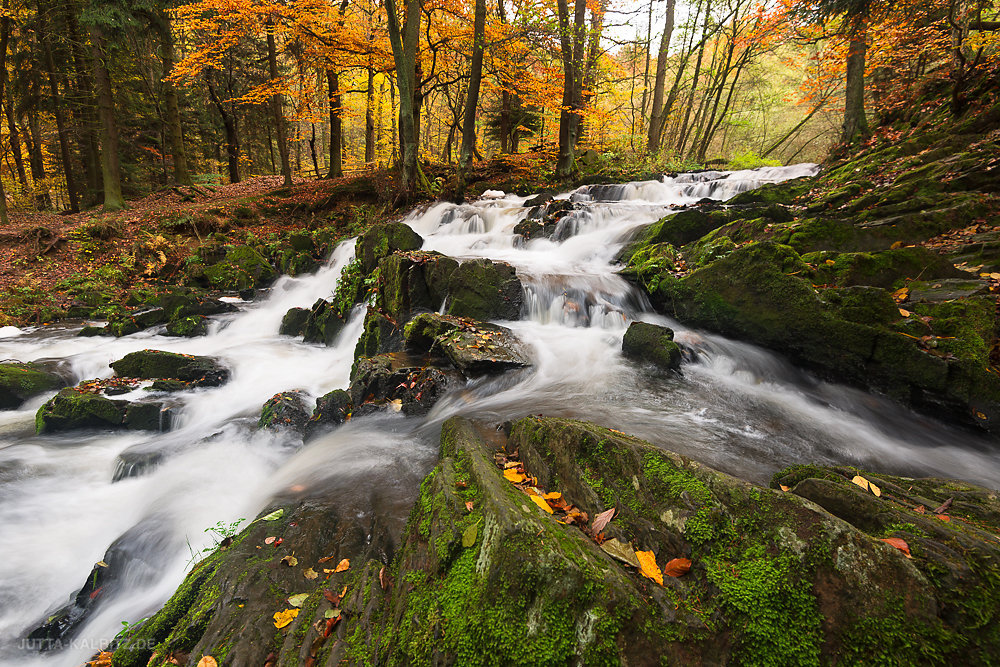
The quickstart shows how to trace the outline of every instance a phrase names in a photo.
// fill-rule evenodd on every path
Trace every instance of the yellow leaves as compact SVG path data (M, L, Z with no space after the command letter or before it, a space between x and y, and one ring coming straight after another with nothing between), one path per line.
M893 292L891 296L896 303L899 304L903 303L908 300L909 296L909 288L903 287Z
M313 580L318 577L318 573L314 569L310 567L303 570L303 576L308 580Z
M905 309L901 308L899 308L899 314L903 317L909 317L911 314L911 312Z
M295 608L301 608L307 599L308 599L309 595L308 593L302 593L300 594L293 595L286 599L290 605Z
M505 478L510 482L516 484L524 482L528 479L524 474L520 473L513 469L506 469L503 474Z
M342 572L348 570L350 566L350 560L345 558L340 561L334 571L336 573Z
M865 478L860 476L855 476L851 481L858 486L867 491L871 491L875 496L879 497L881 496L881 492L880 488Z
M553 510L546 501L545 499L540 496L536 495L529 495L532 501L546 512L549 514L553 514Z
M298 559L294 556L288 555L283 557L280 562L288 567L292 567L298 564Z
M197 667L218 667L218 664L215 658L211 656L203 656L197 664Z
M663 576L656 562L655 556L652 551L636 551L635 555L640 564L640 573L644 576L655 581L662 586L663 584Z
M280 612L275 612L273 616L274 622L274 626L279 629L286 627L296 618L300 610L296 608L290 608Z

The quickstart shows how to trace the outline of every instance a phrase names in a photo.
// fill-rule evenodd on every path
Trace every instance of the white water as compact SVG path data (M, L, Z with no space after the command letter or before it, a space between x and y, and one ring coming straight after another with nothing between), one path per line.
M904 473L944 475L1000 486L1000 465L981 441L851 389L817 382L759 348L691 331L649 311L643 299L608 265L629 233L664 216L672 206L706 198L725 199L760 184L811 173L813 165L742 172L686 174L656 182L586 188L563 195L585 205L563 222L568 238L560 243L541 238L523 244L512 229L527 213L521 196L498 196L468 205L435 204L406 221L427 240L424 247L460 258L485 257L514 263L526 286L525 320L507 323L531 346L534 370L475 382L445 398L423 419L379 416L352 422L296 450L296 441L252 429L262 403L279 390L302 389L313 397L346 385L362 318L358 310L333 347L322 347L275 335L284 311L332 294L341 269L351 258L353 244L343 244L316 275L279 281L264 300L215 321L208 337L178 340L145 332L119 339L75 337L76 329L0 330L0 358L68 360L78 380L111 375L107 364L134 350L149 348L218 356L233 369L229 384L180 395L178 427L166 434L87 434L33 435L33 413L48 397L39 397L17 411L0 412L0 663L77 665L120 631L122 621L137 621L164 603L179 583L193 555L213 542L203 530L217 522L253 517L275 497L331 494L362 510L374 486L399 488L397 505L376 508L403 520L421 477L433 466L439 423L455 413L498 421L539 413L594 420L756 481L793 462L848 463ZM20 637L69 600L113 541L129 529L134 543L156 546L145 565L129 571L126 591L103 605L78 634L75 647L41 656L17 649ZM673 326L680 341L700 350L699 362L685 364L682 375L662 375L621 358L621 339L628 322L636 318ZM111 483L120 454L162 453L162 462L141 474Z

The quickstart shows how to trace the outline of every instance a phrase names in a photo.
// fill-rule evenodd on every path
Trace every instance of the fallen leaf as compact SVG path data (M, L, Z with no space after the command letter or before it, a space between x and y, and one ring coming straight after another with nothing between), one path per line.
M329 609L324 614L324 618L328 619L337 618L341 615L341 609Z
M268 536L270 537L265 538L264 543L268 545L270 545L274 543L277 538L273 536Z
M329 590L324 590L323 593L325 599L335 606L339 605L341 601L341 596L335 595Z
M912 559L912 558L908 544L903 540L899 538L883 538L882 541L899 550L908 558Z
M663 575L656 563L655 556L652 551L636 551L635 555L640 564L640 571L642 575L657 582L663 586Z
M391 401L390 400L389 405L392 410L398 412L402 410L402 399L395 399Z
M386 590L387 588L388 579L385 574L385 565L379 570L379 578L380 586L382 590Z
M505 469L504 472L504 477L509 481L516 484L524 482L528 478L523 474L519 473L512 469Z
M790 487L789 487L785 485L779 485L780 490L784 492L786 492L790 491Z
M665 565L664 572L665 575L673 577L679 577L687 573L690 569L692 564L690 560L686 558L674 558Z
M561 492L551 492L549 493L545 493L542 497L546 500L558 500L562 498Z
M607 553L613 557L621 561L638 569L641 569L641 565L636 557L635 552L630 546L622 542L616 538L607 540L600 544L601 548Z
M350 563L349 559L344 558L340 561L334 571L337 573L345 571L349 569Z
M875 496L879 497L881 496L881 492L880 488L865 478L860 476L855 476L851 481L860 487L865 490L871 491Z
M289 604L293 607L300 608L309 597L309 593L300 593L302 594L291 595L287 600Z
M553 514L553 510L543 498L537 495L529 495L533 502L549 514Z
M95 565L99 567L103 567L106 568L110 566L107 563L102 560L103 561L98 561Z
M897 290L893 292L892 297L896 303L903 303L908 299L909 295L909 288L904 287Z
M462 536L462 544L463 548L468 548L473 546L477 540L478 532L478 523L474 523L467 527Z
M218 664L215 658L211 656L203 656L197 664L197 667L218 667Z
M307 580L312 580L316 579L319 575L314 569L310 567L303 570L303 575Z
M336 557L332 555L324 557L320 558L317 562L320 563L324 563L329 561Z
M881 495L881 491L879 487L869 481L869 489L876 497L880 497Z
M946 522L950 522L950 516L942 514L938 514L937 517L939 519Z
M935 514L941 514L948 510L951 506L953 502L954 498L950 497L943 502L940 506L933 510Z
M591 528L593 533L596 534L602 532L603 530L612 519L617 508L612 508L595 516Z
M474 507L474 505L473 501L466 501L465 505L468 512L472 512Z
M909 317L911 314L911 312L905 309L901 308L899 308L899 314L903 317Z
M920 514L925 514L926 512L926 508L922 505L920 505L915 508L914 507L914 511Z
M299 609L291 608L280 612L275 612L273 616L275 627L279 629L286 627L296 618L299 612Z
M298 562L297 558L291 555L286 555L288 556L283 557L280 562L290 567L296 566Z
M284 513L284 509L279 509L272 512L265 516L260 518L260 520L265 521L272 521L277 520L283 517Z

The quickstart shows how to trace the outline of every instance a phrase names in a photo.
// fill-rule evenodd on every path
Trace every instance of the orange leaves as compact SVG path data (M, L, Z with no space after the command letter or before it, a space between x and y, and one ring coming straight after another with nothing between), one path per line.
M664 574L673 577L679 577L684 575L691 569L692 563L688 558L674 558L667 563L664 569Z
M858 486L867 491L871 491L875 496L880 497L881 495L881 489L877 486L865 478L860 476L855 476L851 481Z
M653 580L662 586L663 584L663 575L660 571L656 561L653 551L637 551L636 556L640 564L640 572L643 576Z
M880 540L901 551L907 558L912 559L912 558L908 544L903 540L899 538L884 538Z

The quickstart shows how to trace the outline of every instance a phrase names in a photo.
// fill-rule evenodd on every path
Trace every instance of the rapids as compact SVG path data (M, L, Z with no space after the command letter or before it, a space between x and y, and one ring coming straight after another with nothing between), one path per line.
M612 259L631 234L680 206L706 197L722 201L759 185L814 173L815 164L734 172L704 172L622 185L584 187L560 196L583 204L561 222L556 239L521 240L512 229L527 213L526 198L492 192L478 202L461 205L438 203L411 214L406 222L425 238L424 247L461 259L484 257L513 263L526 286L523 319L505 323L530 345L535 369L478 381L442 399L425 418L378 415L353 421L302 446L294 438L254 430L262 403L281 390L302 389L314 398L347 384L364 313L360 307L332 347L313 345L276 334L284 311L332 295L342 268L353 258L353 240L340 244L324 267L312 276L281 278L261 300L240 304L241 312L215 318L206 337L182 340L144 332L121 338L76 338L77 326L0 330L0 359L63 359L77 380L111 376L108 363L132 351L149 348L220 357L233 371L228 385L178 394L179 417L170 433L75 433L35 436L34 412L49 396L36 397L18 410L0 412L0 660L3 664L78 665L105 645L128 623L148 616L169 598L194 560L218 538L206 528L253 517L273 499L331 493L358 512L382 512L402 525L421 479L434 464L440 423L456 413L497 422L532 414L577 417L627 432L755 482L764 482L779 468L797 462L846 463L902 474L948 476L1000 488L1000 465L986 440L917 415L865 392L818 381L777 356L754 346L691 330L651 311L643 295L616 274ZM42 654L24 649L23 636L73 595L111 543L127 532L127 541L145 554L145 565L129 569L120 594L107 601L63 649ZM669 325L699 357L683 365L683 375L663 375L625 360L619 351L627 322L637 319ZM398 501L390 507L370 507L373 486L398 488Z

